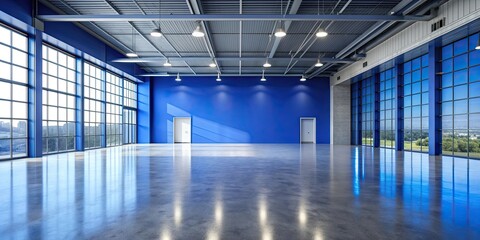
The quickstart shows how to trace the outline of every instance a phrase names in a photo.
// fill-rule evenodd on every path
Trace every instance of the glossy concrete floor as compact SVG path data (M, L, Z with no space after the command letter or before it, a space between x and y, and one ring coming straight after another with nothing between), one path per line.
M0 162L0 239L265 239L480 239L480 161L447 157L430 157L424 154L348 146L310 145L135 145L49 156L39 159L29 159Z

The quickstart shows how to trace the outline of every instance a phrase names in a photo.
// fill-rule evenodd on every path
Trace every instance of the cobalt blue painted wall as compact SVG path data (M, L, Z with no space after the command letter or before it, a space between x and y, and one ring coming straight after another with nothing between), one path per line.
M325 78L312 79L304 83L299 82L299 77L268 77L268 81L263 83L259 81L259 77L223 77L222 83L217 83L214 77L182 77L182 82L175 82L173 78L155 78L150 82L151 92L151 140L155 143L173 142L173 117L192 116L192 143L298 143L300 127L299 117L317 117L317 143L329 143L330 119L330 99L329 80Z
M32 24L32 16L31 18L32 12L32 1L30 0L3 0L0 4L0 10L28 24Z

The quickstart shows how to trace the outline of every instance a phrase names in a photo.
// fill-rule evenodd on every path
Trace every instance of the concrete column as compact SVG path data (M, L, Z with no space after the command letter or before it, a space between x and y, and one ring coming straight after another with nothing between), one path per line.
M330 112L331 110L330 119L330 134L331 144L346 145L351 145L351 93L350 84L343 84L341 85L332 85L330 88Z

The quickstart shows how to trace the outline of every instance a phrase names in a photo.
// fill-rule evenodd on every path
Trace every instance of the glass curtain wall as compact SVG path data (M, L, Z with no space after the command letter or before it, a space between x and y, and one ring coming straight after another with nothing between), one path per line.
M103 129L103 125L105 122L104 118L105 110L103 104L105 100L105 90L104 71L98 67L88 63L84 63L84 137L85 149L89 149L102 147L102 140L105 136Z
M391 148L395 148L395 137L396 115L396 70L392 68L387 70L380 73L380 147Z
M123 93L124 97L123 126L124 143L126 144L137 143L137 95L138 91L137 88L137 84L124 78L124 89Z
M75 58L63 52L49 46L43 45L42 81L43 87L43 111L42 115L43 121L43 154L53 153L62 152L75 150L75 106L76 84L76 73Z
M404 75L403 73L404 85L404 110L404 150L411 151L415 151L428 152L429 144L428 134L429 128L429 84L428 77L429 73L428 62L428 55L424 55L407 62L403 63Z
M476 34L469 37L457 41L442 48L442 109L442 152L446 155L463 156L467 157L480 158L480 51L475 49L480 35Z
M107 72L106 75L106 130L107 138L106 136L107 146L117 146L122 144L123 135L122 126L122 106L123 102L122 91L122 85L123 81L120 77L109 72Z
M28 39L26 35L4 26L0 24L0 159L6 159L23 157L27 157L28 107Z
M362 111L361 116L361 121L362 145L373 146L374 144L375 116L375 77L370 77L365 79L361 83L361 107Z

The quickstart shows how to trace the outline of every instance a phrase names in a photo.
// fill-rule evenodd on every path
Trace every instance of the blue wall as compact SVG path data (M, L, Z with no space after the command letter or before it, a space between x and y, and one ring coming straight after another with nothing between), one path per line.
M298 77L268 77L268 81L263 83L259 81L259 77L224 77L222 83L217 83L214 77L182 77L182 82L175 82L173 78L155 78L150 82L151 122L150 136L152 142L157 143L173 142L173 117L192 116L192 143L298 143L300 127L299 117L317 117L317 143L329 143L330 129L330 102L329 80L325 78L321 79L313 79L301 84ZM140 143L147 136L140 134Z
M5 0L0 2L0 10L11 16L12 16L25 23L30 24L32 23L32 1L30 0Z

